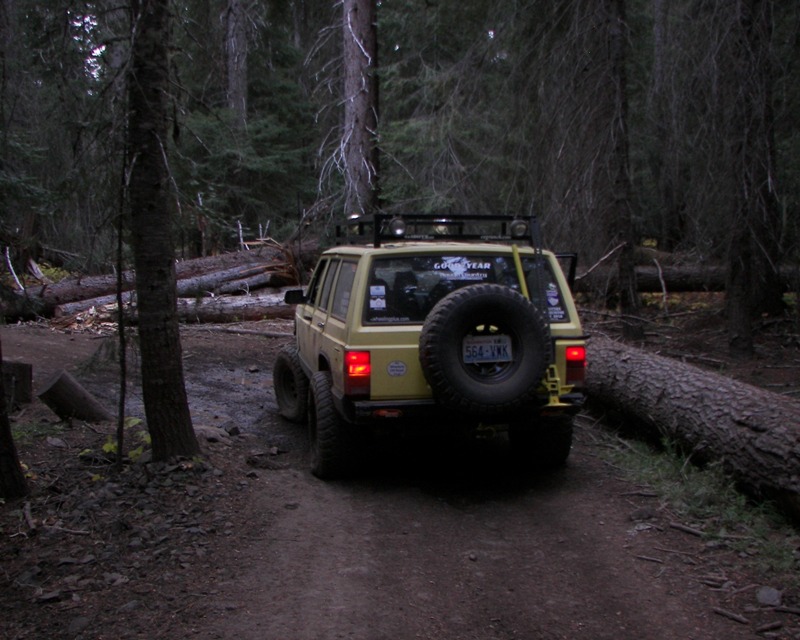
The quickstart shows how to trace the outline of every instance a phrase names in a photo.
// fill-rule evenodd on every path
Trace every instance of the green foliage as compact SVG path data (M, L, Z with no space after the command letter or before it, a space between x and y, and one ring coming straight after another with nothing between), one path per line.
M603 161L611 126L603 99L606 37L596 3L383 0L378 7L380 102L381 196L386 210L538 212L551 245L580 251L585 262L604 254L602 198L613 181ZM173 3L172 109L174 116L169 152L179 237L190 240L203 224L207 241L223 248L236 243L240 221L249 237L269 220L274 233L289 233L314 201L335 202L343 187L337 169L341 109L341 5L320 0L247 2L247 125L239 128L226 108L225 0L182 0ZM110 2L43 0L10 10L0 108L0 193L4 234L22 228L31 247L38 242L82 255L81 270L109 270L123 171L128 12ZM686 250L711 259L724 255L737 184L730 175L735 162L728 124L738 101L730 66L734 45L731 12L718 2L626 0L629 48L626 62L631 201L638 234L659 238L659 248ZM791 259L800 253L797 209L800 204L800 49L797 45L800 7L797 3L771 3L774 14L771 56L774 78L771 101L775 122L774 184L782 212L781 247Z
M127 456L131 461L136 462L143 454L146 447L150 447L152 443L151 435L146 430L140 429L133 432L133 437L139 442L138 446L128 450ZM105 442L102 446L102 451L107 454L111 454L116 455L118 451L118 443L115 436L108 435ZM128 430L138 426L142 423L141 419L134 417L126 417L123 424L124 428ZM91 449L85 449L79 455L79 457L93 453Z
M299 206L313 200L316 186L313 153L316 143L313 109L298 75L303 55L292 45L291 13L283 3L269 4L269 16L277 21L259 21L260 30L251 34L248 58L248 104L246 125L241 127L225 102L225 78L217 73L222 56L222 37L210 16L185 3L186 14L176 33L181 53L176 58L178 75L184 79L183 114L172 166L182 205L181 227L190 234L202 223L208 244L220 247L234 246L238 239L238 224L243 224L245 237L252 238L269 222L271 231L299 218ZM218 52L208 48L209 34L221 44ZM197 60L205 61L204 73L198 73ZM259 6L252 6L254 21Z
M29 422L23 423L15 422L12 426L12 435L15 441L20 443L29 442L39 439L56 435L63 433L66 427L62 422L53 423L49 422Z
M272 220L283 220L296 217L298 199L307 199L313 184L310 170L307 165L308 149L296 143L298 131L268 112L249 120L246 131L240 131L233 125L232 114L224 109L210 113L194 112L187 119L183 144L179 148L179 160L172 165L180 177L184 195L191 204L191 210L198 216L203 216L216 242L223 246L235 243L238 236L237 223L242 222L251 238L260 225Z

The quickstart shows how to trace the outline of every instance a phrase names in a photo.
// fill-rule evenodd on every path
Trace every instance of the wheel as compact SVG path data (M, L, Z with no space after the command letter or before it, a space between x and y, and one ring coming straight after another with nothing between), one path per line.
M425 377L439 403L459 411L486 416L512 413L533 404L537 397L537 390L550 359L549 326L543 314L528 300L511 288L495 284L479 284L455 290L438 302L426 319L420 335L419 358Z
M526 464L532 464L540 468L551 469L563 466L566 462L572 447L573 435L573 425L571 417L567 416L538 418L535 423L527 422L514 422L509 427L509 438L512 449L512 453L518 462Z
M278 354L273 369L273 385L279 412L284 418L293 422L301 423L306 420L309 382L302 368L296 346L292 344L284 347Z
M329 372L318 372L311 377L309 390L308 423L311 457L311 470L314 475L322 479L332 479L344 477L352 473L355 463L355 444L353 435L335 408L331 391L331 377Z

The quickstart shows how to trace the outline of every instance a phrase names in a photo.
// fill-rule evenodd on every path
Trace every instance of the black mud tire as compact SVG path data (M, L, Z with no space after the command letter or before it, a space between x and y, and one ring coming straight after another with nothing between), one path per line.
M544 470L551 470L559 468L565 465L571 451L573 439L573 422L570 415L538 418L534 423L516 422L509 425L509 438L512 455L516 463L521 466Z
M283 347L277 355L273 369L273 385L279 414L291 422L304 423L307 417L307 410L309 381L301 365L296 345L290 344Z
M331 377L329 372L318 372L310 379L308 410L308 427L310 450L310 470L316 477L326 480L345 478L353 473L357 459L354 434L338 413L334 404L331 388Z
M507 415L533 405L538 397L537 391L550 359L549 331L546 317L535 305L511 288L494 284L479 284L456 290L439 301L429 314L421 330L419 355L423 373L438 403L464 413L482 416ZM494 333L511 336L513 362L481 365L465 364L462 359L462 341L469 335L490 335Z

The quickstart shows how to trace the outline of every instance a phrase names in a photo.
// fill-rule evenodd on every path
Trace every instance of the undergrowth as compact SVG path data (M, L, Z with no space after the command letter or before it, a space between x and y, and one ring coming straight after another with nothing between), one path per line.
M667 510L677 519L703 532L703 537L709 545L723 545L737 552L746 563L763 573L785 575L794 588L800 588L800 534L772 503L755 502L737 489L736 484L719 463L698 467L677 447L666 441L660 450L642 442L625 440L617 436L610 436L615 438L611 446L606 448L608 461L623 471L632 482L650 487L661 499L663 509Z

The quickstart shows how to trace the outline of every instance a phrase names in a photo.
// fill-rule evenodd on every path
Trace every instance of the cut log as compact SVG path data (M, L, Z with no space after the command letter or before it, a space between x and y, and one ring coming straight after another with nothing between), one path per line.
M276 268L275 264L239 267L179 281L177 283L177 294L181 297L206 295L210 292L219 293L239 293L266 287L279 287L288 284L285 270L278 265L278 270L266 271ZM116 293L57 305L53 310L53 316L57 318L79 314L93 307L98 308L117 303ZM131 304L134 299L133 292L127 291L122 294L123 304Z
M289 318L293 316L294 307L284 303L284 291L276 293L260 293L244 296L222 296L214 298L188 299L182 298L178 300L178 314L181 321L189 323L224 323L229 322L252 321L275 318Z
M648 435L663 436L692 452L692 460L699 462L718 461L751 494L778 500L794 518L800 519L800 402L696 367L630 347L603 337L595 336L589 342L587 388L591 399L618 411Z
M284 293L287 288L263 290L250 295L223 296L198 298L179 298L177 302L177 310L180 321L187 323L224 323L293 317L294 306L284 304ZM117 319L117 309L115 297L96 299L89 308L94 307L93 321L115 323ZM69 322L86 310L81 303L73 303L69 305L62 305L57 309L58 323ZM137 321L135 301L125 307L126 318L133 324ZM85 318L78 321L85 323Z
M24 314L24 308L46 317L52 316L55 307L63 304L106 296L111 296L116 292L117 280L116 275L101 275L69 278L53 284L30 287L23 293L17 292L18 306L8 301L4 301L2 313L11 318ZM227 280L246 277L235 273L236 270L246 270L256 265L275 266L285 262L283 254L277 247L269 247L255 251L237 252L183 261L176 263L176 273L179 281L198 277L206 274L223 273L230 270L234 272L227 275ZM126 270L123 274L123 290L131 290L135 285L134 273ZM205 284L201 283L193 291L202 290Z
M72 316L86 311L94 307L98 309L112 304L116 310L117 297L116 294L113 294L104 296L71 302L58 305L53 309L53 317L58 318ZM123 305L130 305L135 298L134 294L130 291L122 292L122 296Z
M72 375L62 370L57 372L47 380L42 390L37 394L40 399L63 420L74 418L91 422L109 421L113 419L112 415L105 409L95 397L84 388L80 384Z

